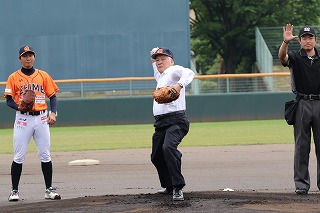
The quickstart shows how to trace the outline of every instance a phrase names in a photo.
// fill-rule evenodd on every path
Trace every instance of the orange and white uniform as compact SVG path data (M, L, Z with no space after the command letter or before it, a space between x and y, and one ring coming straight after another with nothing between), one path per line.
M18 106L21 103L25 90L33 90L36 94L35 103L32 112L23 113L19 111L16 111L16 116L14 126L14 162L21 164L24 162L30 140L32 136L36 144L41 162L51 162L50 149L50 136L49 125L47 122L48 116L46 100L47 96L49 98L56 94L60 90L51 77L47 72L37 69L35 69L34 73L30 75L25 75L20 69L11 74L8 78L4 94L5 98L10 95Z
M24 74L20 69L10 75L7 82L5 90L4 97L6 98L7 95L11 95L11 96L19 106L23 98L23 93L27 90L33 90L36 94L35 102L33 111L43 111L47 109L46 98L47 97L49 98L55 94L59 91L59 89L49 74L44 71L35 68L35 72L32 75L28 76Z
M46 189L45 194L45 199L61 199L61 197L56 191L55 187L52 187L52 174L53 172L50 151L50 132L49 125L53 125L56 121L57 111L57 98L56 93L60 90L47 72L37 69L33 67L35 59L36 53L32 47L27 45L20 47L18 58L21 63L21 69L12 73L8 78L4 94L6 100L7 106L16 111L13 136L14 158L11 165L11 181L12 183L11 192L8 198L9 201L19 201L19 184L23 165L27 151L31 138L33 138L37 148L39 158L41 162L41 168L44 179ZM21 107L21 103L26 90L31 90L35 92L35 102L32 109L26 113ZM46 98L50 98L50 113L48 114Z

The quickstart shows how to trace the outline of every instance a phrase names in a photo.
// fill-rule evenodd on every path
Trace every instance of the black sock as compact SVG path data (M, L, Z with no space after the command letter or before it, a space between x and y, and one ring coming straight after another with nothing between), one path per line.
M22 164L19 164L13 161L11 167L11 174L12 186L12 190L18 190L18 187L22 171Z
M41 166L45 182L46 188L47 189L51 187L52 185L52 163L51 161L46 163L42 162L41 161Z

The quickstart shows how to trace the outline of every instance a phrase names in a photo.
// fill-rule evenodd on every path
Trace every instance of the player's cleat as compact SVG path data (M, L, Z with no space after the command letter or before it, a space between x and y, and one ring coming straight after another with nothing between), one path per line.
M61 199L61 196L56 192L56 188L51 187L47 189L45 193L45 199L49 199L56 200Z
M10 201L18 201L19 199L19 191L17 190L12 190L10 195L8 199Z
M308 190L304 189L296 189L295 192L296 194L303 195L307 195L308 194Z
M176 201L183 201L184 199L183 193L182 189L178 189L174 188L173 191L173 200Z
M158 190L157 193L160 194L166 194L170 195L173 194L173 189L171 188L162 188Z

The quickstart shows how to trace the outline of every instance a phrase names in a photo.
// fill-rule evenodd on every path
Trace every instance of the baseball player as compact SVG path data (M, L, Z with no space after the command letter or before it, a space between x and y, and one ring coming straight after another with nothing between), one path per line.
M57 109L57 99L56 94L59 90L59 89L49 74L44 71L34 68L35 52L30 46L22 46L19 51L19 59L22 65L21 69L14 72L8 78L4 94L5 99L8 106L16 111L16 115L14 125L13 146L14 144L14 158L11 167L11 172L12 190L8 200L11 201L19 201L19 192L18 187L22 170L22 166L26 156L27 150L31 137L33 137L38 151L38 155L41 161L41 167L43 174L46 188L45 195L45 199L61 199L60 195L56 192L56 189L52 187L52 165L50 153L50 136L49 125L56 123ZM26 90L33 90L36 94L34 106L32 111L26 112L20 111L20 105L23 95ZM47 110L46 97L50 98L50 105L51 111L49 115Z
M189 131L189 121L185 113L186 107L185 92L185 88L193 79L195 75L193 71L178 65L174 65L174 59L173 54L169 49L163 48L154 48L150 53L154 71L154 75L157 82L157 88L172 86L180 95L178 99L168 103L157 103L154 99L153 106L153 112L155 120L154 124L155 130L152 139L152 147L151 160L158 172L160 183L162 188L157 193L164 194L173 194L173 201L180 201L184 200L183 192L182 190L185 185L185 181L181 171L181 161L182 155L178 148L178 146Z

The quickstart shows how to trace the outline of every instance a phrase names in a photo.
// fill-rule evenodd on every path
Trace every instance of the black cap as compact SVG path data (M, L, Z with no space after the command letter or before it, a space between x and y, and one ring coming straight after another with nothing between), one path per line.
M153 59L157 59L155 58L159 55L165 55L171 57L173 60L173 53L168 49L164 48L160 48L153 54L152 54L151 58Z
M35 56L35 52L32 47L28 46L24 46L20 48L19 53L19 58L24 54L28 52L32 52Z
M309 26L305 26L301 28L299 33L299 37L303 36L307 34L311 35L316 37L316 34L314 28Z

